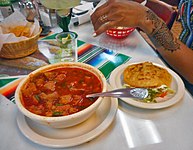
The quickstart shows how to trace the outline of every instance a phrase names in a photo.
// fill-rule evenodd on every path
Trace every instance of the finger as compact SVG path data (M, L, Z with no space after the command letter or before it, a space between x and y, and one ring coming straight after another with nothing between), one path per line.
M103 16L99 17L99 18L95 23L93 26L94 26L94 29L95 31L99 29L97 28L99 28L108 22L114 22L109 24L111 25L112 24L118 26L122 21L122 17L121 17L115 13L110 13L109 15L105 14Z
M94 30L96 30L101 26L110 21L108 18L108 16L106 14L101 16L96 20L95 24L93 24L94 28Z
M96 30L102 25L107 22L112 21L108 15L109 11L109 6L106 7L104 7L101 11L100 9L100 13L96 14L96 18L95 16L93 20L92 19L92 23L93 25L95 30Z
M116 1L114 0L108 0L109 3L114 2Z
M95 34L94 32L93 36L97 36L104 32L107 32L105 31L116 26L116 21L111 21L109 22L108 22L99 27L96 31L95 29Z
M91 16L92 17L98 17L100 13L100 11L109 5L109 2L107 2L105 3L96 9Z
M96 30L101 26L110 21L112 20L109 20L107 15L102 15L102 16L98 18L95 22L96 23L93 23L94 30Z
M107 12L103 12L103 9L109 5L109 2L107 2L101 6L97 8L91 16L91 20L94 25L95 23L98 19L99 17L105 13ZM106 9L105 8L105 10L106 10Z

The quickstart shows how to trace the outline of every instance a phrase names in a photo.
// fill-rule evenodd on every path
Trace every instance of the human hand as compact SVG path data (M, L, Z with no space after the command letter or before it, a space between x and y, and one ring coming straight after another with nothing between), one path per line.
M108 2L107 2L95 10L95 11L91 16L91 20L95 31L94 36L96 36L102 33L111 28L116 27L139 27L139 29L142 25L144 20L145 20L146 12L148 8L136 2L125 0L108 0Z

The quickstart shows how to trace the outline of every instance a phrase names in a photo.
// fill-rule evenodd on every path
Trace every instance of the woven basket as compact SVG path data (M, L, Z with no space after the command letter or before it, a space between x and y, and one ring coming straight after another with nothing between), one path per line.
M0 52L0 57L5 58L11 59L24 57L29 55L35 52L38 48L37 42L39 37L42 30L41 27L39 31L36 35L35 35L28 39L21 41L17 42L7 43L3 44L3 46Z
M126 37L136 29L134 28L125 28L121 29L113 28L108 30L107 29L106 34L115 38L125 38Z

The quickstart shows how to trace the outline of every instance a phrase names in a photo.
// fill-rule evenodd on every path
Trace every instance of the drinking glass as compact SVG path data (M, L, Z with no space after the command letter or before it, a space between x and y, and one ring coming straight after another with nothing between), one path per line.
M55 9L56 11L57 22L59 27L62 28L63 32L65 32L69 31L68 26L70 22L71 16L71 12L72 8L78 5L79 5L81 0L40 0L41 3L47 8L51 9Z
M53 53L52 54L52 59L50 59L51 63L62 62L76 62L77 60L77 34L74 32L68 31L70 32L65 32L59 33L56 37L56 39L58 43L60 48Z
M68 32L69 30L68 26L70 22L71 18L71 9L65 9L61 10L56 10L56 17L58 26L64 31L62 32Z

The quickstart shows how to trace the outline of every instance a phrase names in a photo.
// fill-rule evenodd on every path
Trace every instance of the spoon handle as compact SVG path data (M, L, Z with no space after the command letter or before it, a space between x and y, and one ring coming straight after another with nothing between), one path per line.
M147 97L148 95L148 90L143 88L125 88L123 89L119 89L111 91L99 93L97 93L86 95L87 98L92 97L113 97L118 98L123 97L132 98L143 99Z

